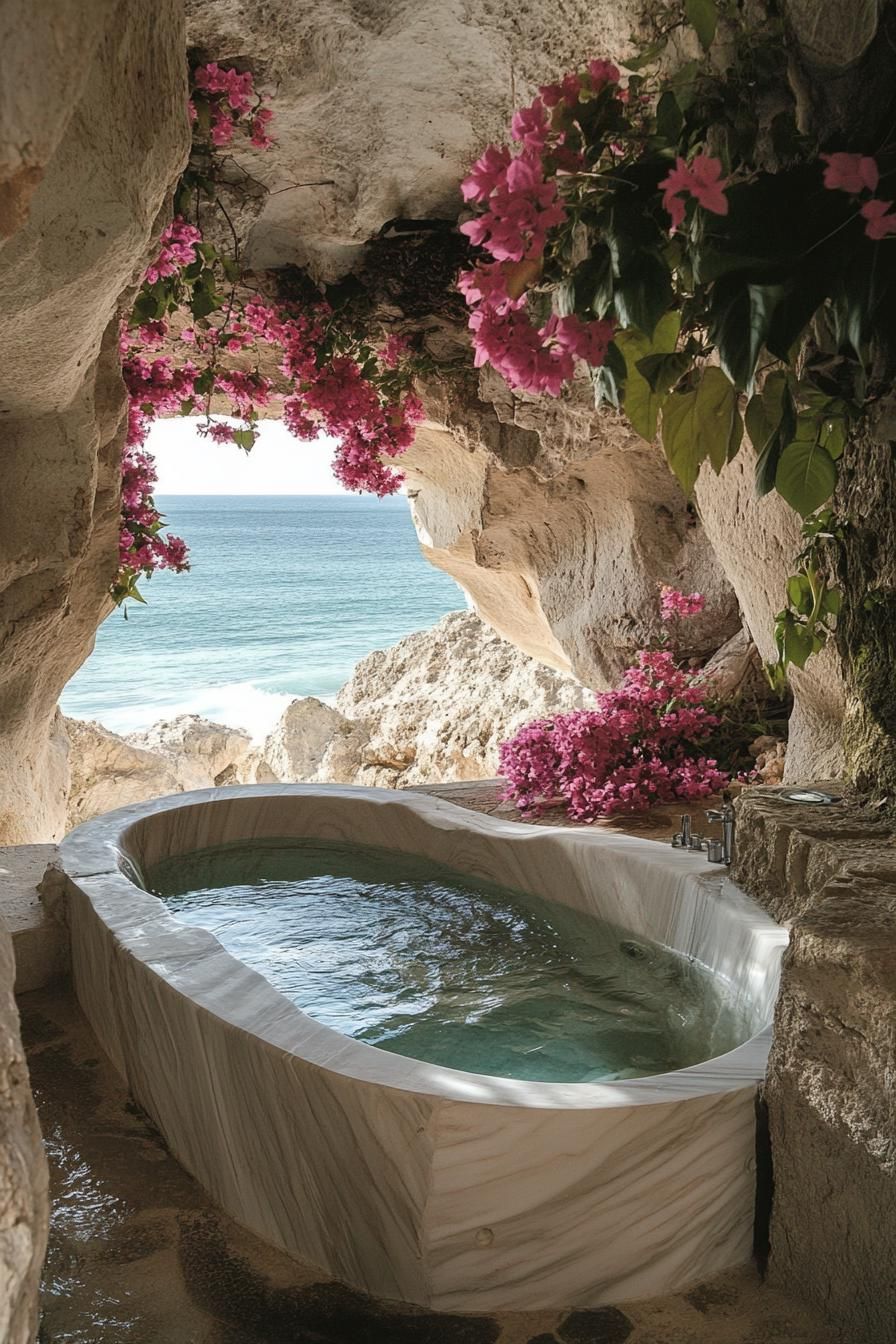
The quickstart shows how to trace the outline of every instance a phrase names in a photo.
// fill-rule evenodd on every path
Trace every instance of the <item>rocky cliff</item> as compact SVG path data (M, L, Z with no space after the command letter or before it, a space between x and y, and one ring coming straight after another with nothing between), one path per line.
M68 802L68 828L118 806L189 789L244 782L335 782L395 787L423 783L493 777L498 771L498 744L525 721L587 704L589 694L575 679L539 663L499 637L472 612L451 613L430 630L411 635L389 649L373 652L359 663L332 707L311 696L294 700L261 747L254 747L245 733L188 714L124 739L97 724L64 719L70 755L71 787Z

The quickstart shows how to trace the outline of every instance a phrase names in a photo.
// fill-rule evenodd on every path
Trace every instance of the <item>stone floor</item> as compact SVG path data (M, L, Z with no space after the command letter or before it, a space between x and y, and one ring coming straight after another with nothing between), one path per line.
M752 1267L730 1273L678 1296L589 1311L484 1317L438 1315L374 1302L265 1247L220 1212L170 1155L149 1120L133 1105L68 991L64 988L27 993L19 999L31 1073L50 1161L53 1205L40 1344L835 1344L835 1338L814 1315L762 1282Z

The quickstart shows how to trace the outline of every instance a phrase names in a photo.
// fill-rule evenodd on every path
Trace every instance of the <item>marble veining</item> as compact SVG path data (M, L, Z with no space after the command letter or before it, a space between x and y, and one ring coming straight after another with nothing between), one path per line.
M669 1292L748 1259L753 1238L755 1089L764 1074L785 931L703 860L652 841L566 828L531 827L473 813L438 798L369 789L284 784L207 790L125 808L79 827L61 845L60 864L66 874L76 994L101 1043L178 1158L229 1213L266 1240L375 1295L442 1309L487 1310L587 1306ZM724 980L755 1034L728 1054L669 1074L603 1083L547 1083L473 1075L381 1051L312 1021L259 975L227 953L210 933L178 922L138 884L140 870L165 857L232 841L287 836L346 841L424 855L459 871L560 901L696 958Z

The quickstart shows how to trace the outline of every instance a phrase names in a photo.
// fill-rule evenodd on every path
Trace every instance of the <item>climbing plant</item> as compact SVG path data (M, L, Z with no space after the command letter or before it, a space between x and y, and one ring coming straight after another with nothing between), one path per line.
M144 446L150 424L161 415L202 416L199 432L215 442L250 451L256 439L261 412L275 404L286 429L302 441L325 433L335 441L333 471L346 488L386 495L398 490L403 478L389 463L408 447L423 411L410 386L423 361L399 335L376 338L369 325L333 291L323 292L304 277L293 286L246 272L230 209L243 191L257 188L226 152L237 142L244 149L263 151L272 146L272 112L255 90L252 74L209 63L192 70L189 112L193 130L192 153L175 195L175 218L162 234L158 256L147 270L128 319L121 326L122 371L129 394L129 424L123 463L119 569L112 591L116 601L143 600L138 584L159 569L185 570L189 565L186 543L168 533L152 494L156 479L153 459Z
M881 391L874 370L892 348L896 287L896 153L890 108L881 109L881 132L862 145L819 143L803 130L789 85L786 31L775 17L756 32L740 26L735 6L688 0L652 45L622 67L599 59L547 86L511 120L511 145L490 145L463 182L463 195L475 214L460 227L482 254L458 282L468 302L476 365L491 364L516 390L558 396L582 367L588 371L596 399L623 410L634 430L649 442L659 436L671 469L689 495L705 461L719 474L740 450L746 433L756 452L756 489L761 496L775 489L804 520L804 542L776 627L778 660L767 672L779 686L789 662L800 666L826 643L843 597L832 581L830 555L848 525L830 507L846 442ZM688 23L695 29L703 54L666 73L661 64L671 31ZM721 26L729 55L722 70L708 56Z

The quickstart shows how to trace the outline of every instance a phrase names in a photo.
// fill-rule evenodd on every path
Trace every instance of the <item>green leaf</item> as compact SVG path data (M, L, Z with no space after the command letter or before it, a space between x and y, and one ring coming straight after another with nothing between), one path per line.
M738 406L737 393L731 381L721 369L711 366L705 370L698 389L698 404L699 432L705 440L709 457L716 474L720 473L723 466L735 456L742 438L743 425Z
M667 459L686 494L691 494L702 461L708 456L717 474L736 453L740 445L743 429L735 388L722 370L713 366L706 369L698 387L691 392L670 394L663 405L662 436Z
M665 314L657 324L652 342L641 331L632 328L616 334L615 343L625 359L626 370L624 410L632 426L640 436L650 443L656 436L658 417L667 389L657 393L639 370L639 362L654 354L666 355L674 351L680 328L680 313L673 311Z
M823 447L816 442L794 441L784 448L779 461L775 478L775 488L795 510L805 517L812 513L829 499L836 485L837 471L834 461Z
M253 430L249 429L239 429L234 432L233 441L240 448L247 452L251 450L256 440L256 436Z
M634 57L624 61L619 62L623 69L637 71L655 62L664 51L668 42L664 39L646 48Z
M594 244L591 254L576 269L571 279L571 286L573 298L571 310L588 317L593 313L598 319L603 317L612 302L613 294L613 269L610 249L603 243Z
M604 365L592 370L592 377L595 395L595 404L598 408L605 400L617 410L621 407L624 395L627 369L626 361L621 351L613 340L608 347Z
M692 356L685 351L679 351L668 354L652 354L638 360L636 366L639 372L645 379L653 392L666 392L680 380L692 365ZM661 321L657 330L663 325Z
M685 0L685 11L687 19L696 32L701 45L705 51L709 48L715 35L718 19L718 12L715 0Z
M687 496L691 495L706 449L702 444L697 431L697 390L681 393L671 393L662 407L662 439L664 451L670 466Z
M677 144L683 127L683 116L676 97L673 91L667 90L659 99L656 109L656 134L673 145Z
M811 588L808 579L805 575L794 575L787 579L787 589L788 599L792 607L802 614L807 615L811 611L813 604Z
M782 652L785 663L792 663L802 669L806 662L815 650L813 638L804 625L791 620L785 624L782 634Z
M824 599L824 608L827 613L835 616L840 614L842 608L843 596L842 590L834 588L826 591Z
M624 328L635 327L649 338L653 336L656 327L662 315L667 312L673 300L673 292L671 275L667 265L660 255L654 252L640 252L624 268L615 285L614 304L617 317Z
M222 307L222 301L219 295L213 290L206 289L201 283L195 286L189 306L194 318L200 319L216 311Z

